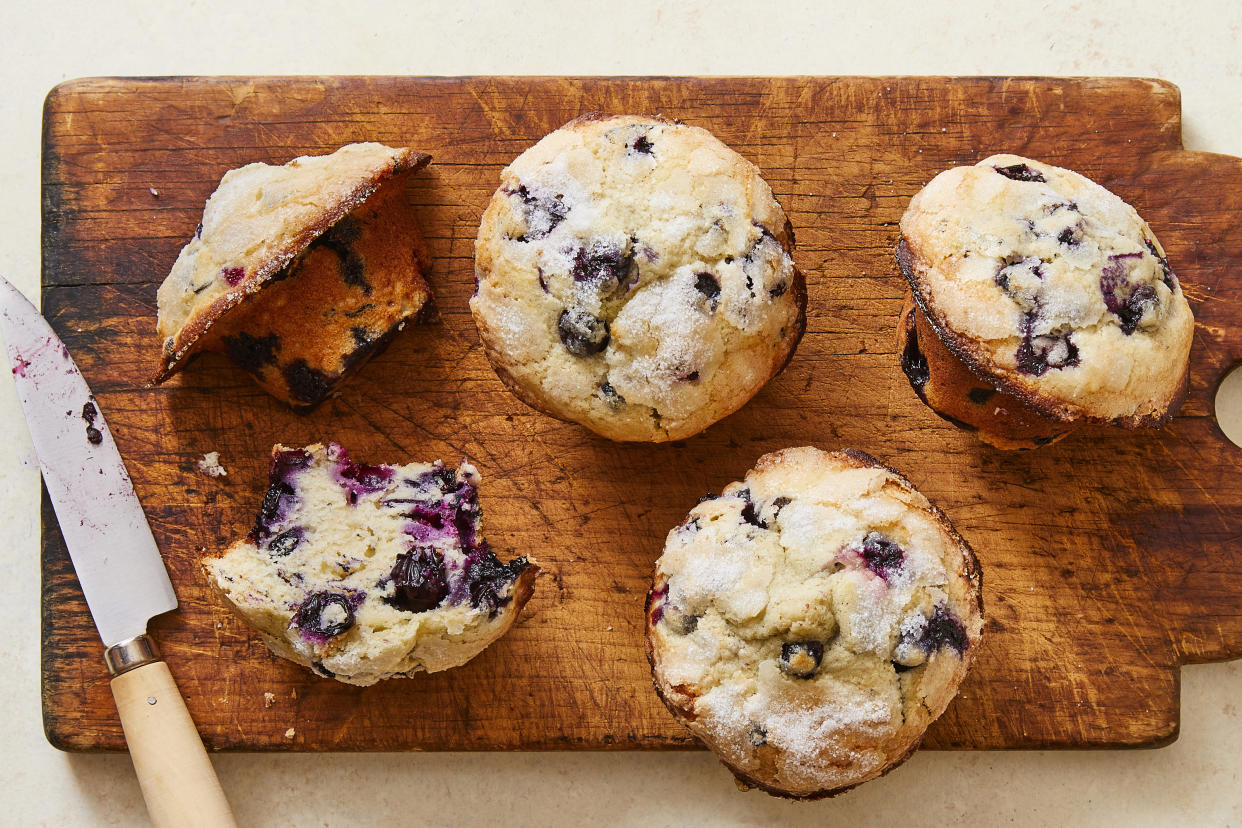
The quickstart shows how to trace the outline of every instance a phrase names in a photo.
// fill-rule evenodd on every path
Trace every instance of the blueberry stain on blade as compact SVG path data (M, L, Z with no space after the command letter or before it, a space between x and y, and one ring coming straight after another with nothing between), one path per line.
M86 435L89 442L94 445L98 445L102 443L102 432L93 425L98 414L98 410L93 402L89 401L83 406L81 416L86 425Z

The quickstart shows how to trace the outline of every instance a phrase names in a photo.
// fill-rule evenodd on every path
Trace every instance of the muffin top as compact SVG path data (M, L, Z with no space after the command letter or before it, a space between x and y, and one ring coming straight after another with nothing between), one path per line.
M794 448L763 456L743 482L730 484L720 497L703 500L668 536L648 605L648 641L656 685L669 708L743 780L784 796L811 797L831 794L873 778L904 759L952 698L974 656L982 630L979 572L973 553L944 517L900 475L859 451L827 453L813 448Z
M804 326L805 289L789 253L794 239L785 214L755 167L703 129L658 118L591 114L578 118L539 141L503 171L501 185L484 214L476 243L477 292L470 303L486 352L501 378L526 402L559 418L579 422L612 439L662 441L690 436L743 405L790 357Z
M994 155L974 165L942 171L913 198L902 219L898 261L913 290L915 299L943 342L978 375L1056 420L1117 421L1126 426L1155 425L1170 419L1185 396L1193 322L1191 311L1161 246L1148 225L1123 200L1078 173L1014 155Z

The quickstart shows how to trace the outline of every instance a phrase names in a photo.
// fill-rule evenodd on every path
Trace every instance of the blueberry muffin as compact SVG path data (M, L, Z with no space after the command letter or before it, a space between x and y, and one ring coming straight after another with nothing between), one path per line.
M1047 444L1086 422L1116 423L1129 428L1158 426L1172 418L1186 394L1194 318L1160 243L1135 210L1109 191L1074 172L1013 155L995 155L971 167L957 167L939 174L913 198L901 221L897 263L910 284L914 307L903 314L897 340L907 378L927 403L947 417L976 429L983 440L1003 448L1024 448Z
M944 516L903 477L862 452L792 448L763 456L745 479L700 502L668 536L647 603L647 640L655 687L675 717L706 743L742 782L780 796L803 799L832 796L887 772L913 753L928 726L945 710L976 655L983 625L979 567L973 552Z
M430 291L424 277L430 261L415 218L406 203L404 179L430 162L429 156L372 143L349 145L329 155L297 158L282 167L256 163L228 172L206 204L202 224L181 253L158 293L162 362L154 381L161 382L182 368L187 358L203 350L222 352L273 395L297 408L312 407L429 306Z
M470 304L487 356L505 384L531 406L615 440L664 441L690 437L741 407L788 362L805 328L805 281L792 261L793 229L756 167L704 130L660 118L588 114L547 135L503 171L501 184L483 216L475 247L477 290Z
M452 470L443 464L370 465L353 462L342 446L315 444L302 449L274 447L269 488L250 535L203 564L210 582L237 615L257 630L273 653L345 683L366 686L385 678L445 670L466 663L508 630L531 595L538 567L525 557L502 564L483 538L477 492L479 473L467 462Z

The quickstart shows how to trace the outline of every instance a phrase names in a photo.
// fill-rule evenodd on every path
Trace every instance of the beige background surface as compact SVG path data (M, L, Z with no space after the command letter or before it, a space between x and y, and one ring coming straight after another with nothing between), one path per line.
M31 297L38 293L40 115L45 92L61 80L88 75L246 74L1006 74L1158 76L1182 86L1187 147L1242 155L1242 3L1115 0L1082 3L966 2L742 3L724 0L678 4L631 0L590 9L585 2L374 2L52 2L24 4L0 3L0 147L0 271ZM216 766L240 820L246 825L502 824L521 825L616 823L639 825L800 824L1240 825L1242 817L1242 663L1188 667L1183 673L1183 726L1180 740L1166 749L1142 752L920 753L898 772L835 801L798 805L735 791L729 776L707 753L220 756ZM0 696L7 700L9 728L0 752L1 825L144 824L145 811L127 756L69 756L48 747L41 730L38 688L38 473L28 466L31 449L6 372L0 375L0 612Z

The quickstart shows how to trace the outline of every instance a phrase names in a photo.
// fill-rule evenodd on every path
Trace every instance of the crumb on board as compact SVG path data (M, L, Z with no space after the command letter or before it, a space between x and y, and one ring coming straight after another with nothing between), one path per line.
M284 734L285 738L292 739L296 733L295 728L291 727L286 730Z
M203 458L197 462L197 467L200 472L209 477L215 478L227 476L227 471L219 461L219 454L216 450L204 454Z
M158 198L159 196L159 191L154 187L148 187L149 191L152 196Z
M275 703L276 697L274 693L270 692L264 692L264 707L269 708Z

